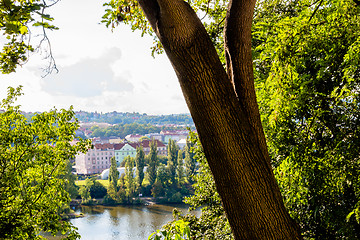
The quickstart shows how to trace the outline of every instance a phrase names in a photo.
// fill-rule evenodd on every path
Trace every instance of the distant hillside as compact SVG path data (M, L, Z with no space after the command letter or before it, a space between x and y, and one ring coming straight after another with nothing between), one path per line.
M80 111L76 112L76 117L82 122L102 122L112 124L127 124L136 123L140 124L163 125L179 125L194 126L194 123L190 115L191 114L183 114L161 115L150 115L137 113L133 113L125 112L127 113L118 112L114 111L114 112L107 113L89 112Z
M95 122L99 123L118 124L130 124L134 123L143 124L159 125L163 126L164 125L168 125L185 126L194 127L194 123L190 115L191 114L182 114L160 115L150 115L137 113L133 112L134 113L124 112L126 113L120 112L115 112L117 111L106 113L76 111L75 114L76 118L78 118L80 122L86 123ZM23 113L29 121L35 113L29 112L23 112Z

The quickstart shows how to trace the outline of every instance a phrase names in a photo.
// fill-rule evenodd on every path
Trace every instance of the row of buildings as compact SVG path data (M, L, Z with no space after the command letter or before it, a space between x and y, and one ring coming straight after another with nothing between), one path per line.
M164 130L159 133L151 133L143 135L137 134L130 134L126 136L125 135L125 140L129 142L138 142L145 137L145 138L154 139L160 141L164 143L168 143L169 139L171 139L177 142L181 140L186 139L189 134L189 130ZM111 137L96 137L92 138L94 143L120 143L124 140L119 137L113 136Z
M76 156L75 163L76 173L84 175L97 174L109 168L111 164L111 158L114 156L119 166L126 156L136 157L136 149L141 145L146 155L150 153L150 146L151 140L144 140L140 142L107 143L102 143L94 144L94 147L86 153L80 153ZM154 140L157 146L158 155L167 156L167 149L166 145L162 142L158 140Z

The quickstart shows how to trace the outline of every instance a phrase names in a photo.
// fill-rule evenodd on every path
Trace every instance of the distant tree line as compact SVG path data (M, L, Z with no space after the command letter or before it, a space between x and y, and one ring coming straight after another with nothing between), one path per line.
M76 116L80 121L85 122L103 122L111 124L127 124L136 123L141 124L164 125L174 124L177 125L183 125L194 126L194 124L190 114L182 114L160 115L151 115L136 113L132 113L112 112L108 113L86 112L77 112Z
M75 112L75 117L81 122L94 122L114 124L130 124L135 123L140 124L163 125L179 125L194 126L192 118L190 114L181 114L159 115L147 115L146 113L142 114L138 113L130 113L116 112L116 111L107 113L87 112L80 111L82 112ZM29 121L36 113L29 112L22 112Z
M161 127L150 124L129 123L131 124L119 124L103 128L96 125L92 126L90 129L92 132L91 137L107 137L116 136L122 138L130 134L137 134L144 135L150 133L158 133L163 130L178 130L185 129L185 127L171 127L163 126Z

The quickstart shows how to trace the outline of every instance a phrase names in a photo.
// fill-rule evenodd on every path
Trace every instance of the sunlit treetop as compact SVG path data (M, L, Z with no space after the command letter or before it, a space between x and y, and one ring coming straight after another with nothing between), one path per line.
M46 9L56 4L59 0L2 0L0 3L0 32L2 36L1 39L3 44L0 54L0 71L3 73L8 73L15 72L17 66L22 65L27 61L30 53L37 50L41 47L45 48L46 55L45 58L49 58L49 65L47 71L50 71L55 68L56 69L55 63L51 53L50 44L46 34L46 30L56 30L58 28L51 24L53 19L50 15L46 14ZM40 34L42 38L39 43L34 46L32 44L34 33L39 30L43 33Z

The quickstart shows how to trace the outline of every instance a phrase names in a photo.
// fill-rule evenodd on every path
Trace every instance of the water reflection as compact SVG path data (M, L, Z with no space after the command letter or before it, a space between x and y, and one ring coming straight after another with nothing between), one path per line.
M90 207L86 206L77 209L77 212L83 212L86 216L82 218L72 219L71 221L78 229L78 231L84 240L96 240L100 239L109 240L140 240L147 239L150 234L167 222L172 219L172 211L174 207L185 212L187 211L187 205L152 205L150 206L120 206L116 207L94 206Z

